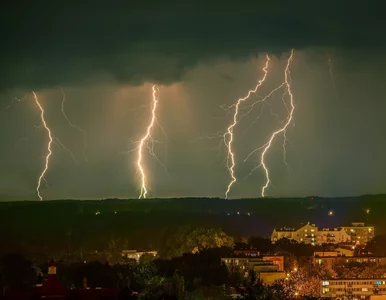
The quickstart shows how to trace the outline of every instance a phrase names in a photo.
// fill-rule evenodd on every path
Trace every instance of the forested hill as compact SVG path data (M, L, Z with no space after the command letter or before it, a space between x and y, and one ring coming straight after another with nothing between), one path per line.
M156 247L164 231L186 225L221 228L227 233L234 236L269 236L273 228L283 226L297 226L301 223L310 222L322 227L345 225L351 222L364 222L376 225L376 234L386 233L386 222L384 218L386 211L386 195L365 195L358 197L334 198L309 197L305 198L274 198L227 200L212 198L125 200L112 199L100 200L61 200L37 202L32 201L0 202L0 233L4 242L0 250L4 251L19 250L24 247L30 249L32 244L39 248L43 245L47 248L54 247L65 247L67 237L71 237L71 244L81 243L90 247L102 247L110 237L124 237L130 240L132 248ZM331 210L333 215L328 215Z

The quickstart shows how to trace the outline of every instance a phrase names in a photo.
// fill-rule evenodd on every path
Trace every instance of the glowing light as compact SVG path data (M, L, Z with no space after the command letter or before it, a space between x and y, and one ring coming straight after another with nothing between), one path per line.
M63 89L61 89L62 94L62 98L61 109L62 114L70 126L78 131L82 134L83 140L83 156L87 164L88 161L87 154L86 155L87 148L86 131L81 128L73 123L71 121L68 117L65 111L64 105L65 105L66 98ZM67 150L66 148L65 150Z
M223 136L224 142L226 145L228 150L227 161L227 165L229 173L231 180L228 185L227 189L225 193L225 199L227 199L231 188L233 184L237 181L234 170L236 164L235 161L235 156L234 151L232 147L234 138L233 131L238 122L239 108L240 104L247 100L251 94L256 93L256 92L266 79L267 73L267 69L269 64L270 58L267 54L266 57L266 61L265 65L263 69L264 74L262 79L260 79L254 89L249 91L246 96L237 100L236 104L232 105L234 106L233 123L227 128L227 132Z
M271 182L268 168L265 161L265 157L273 142L276 136L283 133L284 141L286 140L286 131L288 127L291 123L293 119L293 115L295 107L293 97L291 90L290 66L293 59L294 50L292 50L288 59L284 74L285 78L284 82L286 87L284 94L288 94L290 99L290 104L289 115L284 125L278 130L273 132L267 143L261 147L254 150L250 153L244 161L245 161L255 152L259 150L263 149L260 160L260 164L255 168L251 172L251 173L255 170L261 166L263 167L265 173L266 181L265 185L262 187L261 194L262 197L265 197L265 191L268 187ZM285 141L283 147L285 152Z
M35 92L33 92L34 97L35 101L39 108L41 113L40 115L41 117L42 124L46 131L49 139L49 141L47 145L47 154L45 158L45 166L43 170L38 179L38 183L36 189L37 194L38 198L42 201L43 199L40 193L41 181L46 179L44 177L49 167L49 161L52 154L51 145L53 141L51 131L47 125L47 124L44 117L44 110L38 99L38 98Z
M331 216L333 216L334 212L333 211L329 211L328 215Z
M366 213L369 214L370 213L370 209L366 209Z
M147 140L151 138L151 133L153 129L154 125L156 121L156 110L158 101L156 85L155 84L152 88L153 92L152 96L153 96L152 106L151 113L151 118L150 123L147 128L146 133L142 138L140 141L138 149L138 155L137 166L141 176L141 190L140 194L139 199L144 198L146 198L147 192L148 194L147 185L147 178L143 165L143 147L145 144ZM152 150L151 151L151 153L155 153Z

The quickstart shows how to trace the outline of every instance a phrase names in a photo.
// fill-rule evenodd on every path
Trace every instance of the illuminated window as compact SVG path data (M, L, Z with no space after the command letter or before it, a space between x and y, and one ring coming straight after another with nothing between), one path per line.
M368 290L368 288L362 288L362 292L363 291L367 292Z

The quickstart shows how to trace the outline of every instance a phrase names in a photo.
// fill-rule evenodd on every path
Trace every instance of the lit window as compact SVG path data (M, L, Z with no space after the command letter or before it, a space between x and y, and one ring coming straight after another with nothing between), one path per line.
M368 290L368 288L362 288L362 292L363 291L367 292Z

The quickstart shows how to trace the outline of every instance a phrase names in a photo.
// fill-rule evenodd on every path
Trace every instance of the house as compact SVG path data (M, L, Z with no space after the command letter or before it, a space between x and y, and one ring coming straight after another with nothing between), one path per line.
M128 250L122 250L121 254L123 258L124 257L129 259L133 259L139 262L140 257L144 255L151 255L155 257L159 254L158 253L157 251L146 251Z

